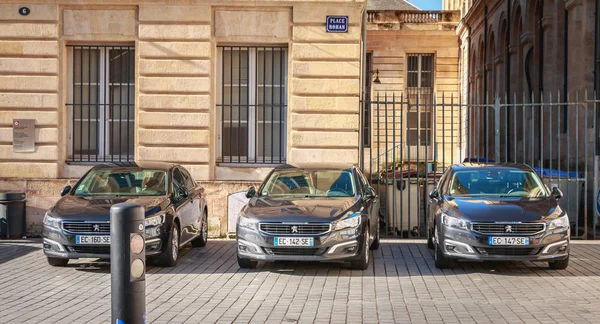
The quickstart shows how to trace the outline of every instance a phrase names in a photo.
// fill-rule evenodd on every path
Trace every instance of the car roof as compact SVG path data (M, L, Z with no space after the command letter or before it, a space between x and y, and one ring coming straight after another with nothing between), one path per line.
M534 171L531 167L525 164L515 163L471 163L467 162L465 163L461 163L453 165L452 168L453 170L470 169L476 169L480 168L491 169L517 169L527 171Z
M160 170L167 171L177 164L162 162L108 162L97 165L93 168L94 170L105 169L145 169Z
M291 170L295 169L310 170L343 170L352 169L356 167L352 164L344 163L305 163L301 164L287 164L276 167L274 170Z

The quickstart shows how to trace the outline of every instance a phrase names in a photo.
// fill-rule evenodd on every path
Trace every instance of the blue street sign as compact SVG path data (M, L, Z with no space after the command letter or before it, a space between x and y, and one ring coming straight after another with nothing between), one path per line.
M326 31L329 33L347 33L348 31L348 16L327 16L326 23Z

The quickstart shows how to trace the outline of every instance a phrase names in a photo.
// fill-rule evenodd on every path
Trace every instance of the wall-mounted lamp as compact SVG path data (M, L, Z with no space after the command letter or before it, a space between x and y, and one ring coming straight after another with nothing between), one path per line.
M375 75L375 80L373 80L373 83L377 84L381 84L381 82L379 78L379 71L378 69L374 72L375 71L370 71L370 73L374 73Z

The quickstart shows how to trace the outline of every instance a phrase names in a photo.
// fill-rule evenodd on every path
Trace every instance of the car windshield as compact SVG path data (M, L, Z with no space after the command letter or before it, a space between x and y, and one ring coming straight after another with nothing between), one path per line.
M456 197L510 197L533 198L548 197L548 192L538 176L532 171L513 169L483 169L479 170L471 170L457 171L453 176L448 187L448 195Z
M167 192L167 179L165 171L157 170L140 170L142 169L132 170L114 169L112 170L109 169L105 170L97 170L89 172L76 188L75 195L108 195L131 196L154 196L165 195Z
M351 170L310 170L292 169L294 170L275 171L265 183L260 193L261 195L270 196L299 196L322 197L350 197L355 196L355 185Z

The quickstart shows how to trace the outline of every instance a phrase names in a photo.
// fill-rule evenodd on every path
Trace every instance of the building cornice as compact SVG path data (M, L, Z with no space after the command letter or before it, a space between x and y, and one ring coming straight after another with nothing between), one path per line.
M566 10L570 10L575 7L578 6L583 5L583 0L565 0L565 8Z

